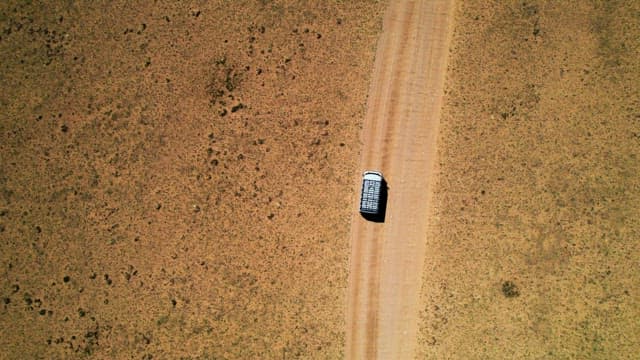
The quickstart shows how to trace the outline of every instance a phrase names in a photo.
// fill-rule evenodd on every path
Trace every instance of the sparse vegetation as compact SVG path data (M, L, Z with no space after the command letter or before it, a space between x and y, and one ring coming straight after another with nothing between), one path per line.
M639 291L640 278L631 259L640 258L640 248L632 243L640 223L632 214L640 212L640 193L629 190L640 188L640 149L628 134L636 128L637 100L640 96L640 60L628 50L640 47L640 29L634 16L640 9L640 3L634 2L498 2L488 5L480 1L458 2L439 140L438 181L434 195L432 231L428 236L426 268L438 270L424 275L425 307L421 317L421 358L634 358L640 349L628 334L638 333L638 303L622 290ZM437 338L437 346L429 345L432 338ZM445 325L439 320L444 316L449 320Z
M0 4L0 40L3 74L0 123L0 265L2 273L0 329L20 328L0 338L0 358L229 358L290 358L341 358L344 341L343 313L346 272L350 177L355 165L352 150L331 154L338 142L356 145L383 4L375 2L347 3L266 4L262 9L244 2L207 2L197 6L166 1L133 3L125 8L113 2L89 2L79 9L63 1L48 1L46 9L34 2L9 0ZM332 120L321 131L312 123L319 118ZM291 26L310 29L292 35ZM322 146L311 146L311 140L322 137ZM277 68L288 58L286 73ZM168 346L172 343L191 344L185 348ZM311 179L328 179L319 186ZM350 96L338 98L335 89ZM333 22L340 15L342 26Z
M238 70L236 66L228 62L225 56L214 61L214 65L212 71L209 82L207 85L207 91L210 97L210 101L212 105L220 104L224 105L224 100L221 100L226 96L232 97L234 92L242 80L242 72Z

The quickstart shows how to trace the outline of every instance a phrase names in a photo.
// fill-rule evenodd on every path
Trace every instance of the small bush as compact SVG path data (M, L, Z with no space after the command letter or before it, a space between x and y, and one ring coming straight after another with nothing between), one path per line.
M515 283L511 281L504 281L502 285L502 292L505 297L509 298L518 297L520 294L519 290Z

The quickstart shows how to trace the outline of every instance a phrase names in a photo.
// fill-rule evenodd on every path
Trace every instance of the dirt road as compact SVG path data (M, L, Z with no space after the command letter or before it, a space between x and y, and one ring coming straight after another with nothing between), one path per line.
M357 215L353 218L351 236L350 284L348 297L346 354L349 359L413 359L416 344L419 293L425 248L426 218L430 197L430 178L434 165L437 136L453 9L451 0L427 0L423 1L392 1L385 17L383 32L378 44L363 133L363 149L360 169L380 169L384 174L389 185L386 219L384 223L369 222ZM358 189L361 180L357 177Z

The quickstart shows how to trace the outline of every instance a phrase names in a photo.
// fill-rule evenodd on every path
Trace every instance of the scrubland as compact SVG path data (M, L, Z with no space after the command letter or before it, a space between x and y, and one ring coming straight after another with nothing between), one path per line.
M636 2L461 1L457 4L439 141L438 170L425 263L419 358L507 358L574 358L611 359L634 358L639 353L640 279L636 264L640 256L640 177L640 62L637 55L640 47L640 8Z
M88 3L8 1L0 5L0 84L0 272L0 353L2 358L214 358L218 359L283 358L341 358L344 346L344 312L348 265L348 227L353 208L352 175L357 165L360 129L384 4L379 2L217 1L203 3L149 2L104 2Z

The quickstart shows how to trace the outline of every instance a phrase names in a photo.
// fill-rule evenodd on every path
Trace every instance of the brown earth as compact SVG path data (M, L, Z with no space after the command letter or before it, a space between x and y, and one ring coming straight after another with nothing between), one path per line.
M351 237L352 245L350 282L347 315L347 357L353 359L405 359L411 357L415 349L418 327L420 281L424 260L431 173L435 159L436 143L445 75L452 6L450 0L438 1L393 1L387 11L381 37L378 46L364 126L361 168L381 170L387 182L389 197L384 223L371 222L357 216L352 220ZM362 180L359 176L355 181L359 185Z
M0 5L0 212L0 358L214 358L218 359L297 358L344 358L350 218L357 192L351 179L358 170L359 135L384 3L365 1L329 2L276 1L148 2L48 2L46 8L36 2L6 1Z
M424 276L419 359L635 359L640 352L640 273L637 268L640 251L640 79L640 3L632 1L493 1L458 1L438 146L438 172L429 222Z

